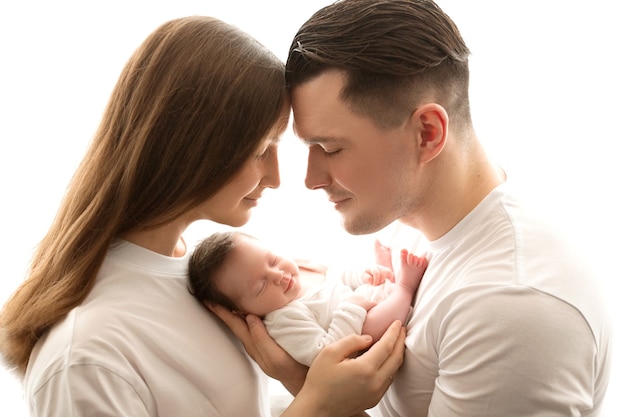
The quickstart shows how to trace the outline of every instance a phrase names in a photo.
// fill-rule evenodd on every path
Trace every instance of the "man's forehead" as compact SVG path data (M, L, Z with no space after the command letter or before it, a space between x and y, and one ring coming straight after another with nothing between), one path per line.
M339 71L331 70L323 73L293 88L291 92L291 100L292 110L294 118L298 118L307 117L307 114L313 109L325 108L325 103L335 101L342 101L341 96L345 81L344 74Z

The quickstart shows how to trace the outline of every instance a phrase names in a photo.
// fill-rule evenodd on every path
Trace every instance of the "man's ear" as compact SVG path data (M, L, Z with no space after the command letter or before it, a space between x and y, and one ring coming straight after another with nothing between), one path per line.
M420 153L420 163L426 163L437 157L444 147L447 140L449 120L446 110L441 106L435 103L427 103L415 109L411 117L411 122L415 129L416 138Z

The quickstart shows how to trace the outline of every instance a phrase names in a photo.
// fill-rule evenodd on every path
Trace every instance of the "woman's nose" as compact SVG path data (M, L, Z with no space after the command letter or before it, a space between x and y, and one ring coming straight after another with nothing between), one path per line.
M267 150L268 154L265 159L263 167L264 171L264 174L260 183L261 186L269 188L278 188L280 185L280 177L278 160L278 156L276 147L273 147Z

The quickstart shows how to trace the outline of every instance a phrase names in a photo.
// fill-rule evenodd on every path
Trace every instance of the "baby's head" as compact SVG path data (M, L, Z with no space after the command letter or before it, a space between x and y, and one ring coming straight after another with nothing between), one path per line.
M189 265L189 280L192 294L200 301L220 304L234 311L245 313L252 313L262 317L299 297L301 292L299 269L294 260L276 254L256 238L241 232L217 232L202 241L193 252Z

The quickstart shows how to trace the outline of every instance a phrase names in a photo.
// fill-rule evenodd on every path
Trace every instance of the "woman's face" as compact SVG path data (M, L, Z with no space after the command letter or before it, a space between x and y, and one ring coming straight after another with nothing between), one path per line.
M242 226L249 220L252 208L256 206L265 188L277 188L280 184L280 179L277 154L279 138L286 131L289 114L289 106L287 102L278 121L264 140L255 154L245 162L240 171L225 185L216 193L198 207L198 218L205 219L235 227Z

